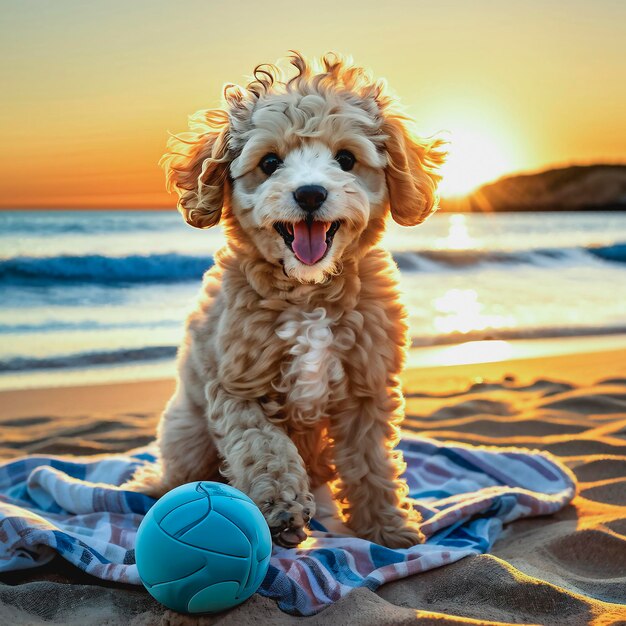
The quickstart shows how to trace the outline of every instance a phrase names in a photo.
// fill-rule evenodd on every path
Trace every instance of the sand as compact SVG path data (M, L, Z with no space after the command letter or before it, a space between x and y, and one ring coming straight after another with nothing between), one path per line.
M409 370L406 375L407 412L406 429L443 440L492 445L514 445L548 450L557 455L574 471L580 482L580 495L558 515L510 523L490 554L467 558L457 563L381 587L376 593L361 588L313 618L296 618L281 612L271 600L257 595L231 612L199 619L181 616L159 606L143 589L109 584L87 577L59 559L39 570L9 574L0 577L0 624L121 624L132 626L159 624L363 624L483 624L498 623L566 625L626 623L626 350L493 363ZM0 393L0 457L6 459L29 453L94 454L122 451L150 442L161 408L174 387L171 379L145 382L58 389L42 389Z

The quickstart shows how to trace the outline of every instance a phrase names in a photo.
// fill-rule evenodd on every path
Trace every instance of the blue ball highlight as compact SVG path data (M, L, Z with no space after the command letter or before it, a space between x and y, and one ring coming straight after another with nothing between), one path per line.
M235 606L245 601L258 589L268 570L272 547L270 531L261 512L250 498L237 489L221 483L204 481L186 484L167 493L148 511L138 530L135 549L137 566L140 578L151 595L167 607L183 613L201 614L218 612Z

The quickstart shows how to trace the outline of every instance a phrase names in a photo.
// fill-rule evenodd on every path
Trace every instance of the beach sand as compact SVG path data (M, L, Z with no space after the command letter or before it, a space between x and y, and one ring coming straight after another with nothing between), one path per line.
M209 617L188 618L162 608L143 589L107 584L84 575L58 558L43 568L0 576L0 624L122 624L132 626L159 624L331 624L335 625L508 623L569 625L626 623L626 350L614 350L494 363L410 369L404 377L407 400L406 429L443 440L492 445L512 445L547 450L560 457L574 471L580 482L580 493L572 504L554 516L517 521L507 526L490 554L474 557L381 587L376 593L361 588L313 618L296 618L281 612L273 601L257 595L233 611ZM124 451L151 441L160 411L173 389L172 379L145 382L0 392L0 458L5 459L32 453L85 455Z

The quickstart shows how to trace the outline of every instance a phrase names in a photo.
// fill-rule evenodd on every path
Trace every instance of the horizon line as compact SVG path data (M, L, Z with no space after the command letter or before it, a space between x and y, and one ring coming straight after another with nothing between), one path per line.
M37 204L31 203L21 203L4 204L0 199L0 211L44 210L57 211L86 211L90 210L99 211L109 210L142 211L156 211L177 210L176 202L168 203L157 203L125 204L117 203L113 205L101 202L68 205L57 201ZM441 200L456 203L469 198L481 189L509 178L522 177L537 175L547 172L565 169L573 167L612 167L619 166L626 167L626 158L613 161L606 160L583 163L579 162L572 162L565 164L558 164L540 169L526 170L521 170L502 175L492 180L480 184L470 191L461 195L451 195L441 196ZM174 195L171 200L175 200Z

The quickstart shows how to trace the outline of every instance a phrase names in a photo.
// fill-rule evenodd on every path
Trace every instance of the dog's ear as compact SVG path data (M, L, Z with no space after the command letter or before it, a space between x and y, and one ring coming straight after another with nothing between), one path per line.
M222 109L199 111L189 118L189 132L173 135L168 142L168 150L159 163L165 168L168 191L174 191L179 195L178 207L187 222L196 228L207 228L215 225L219 222L223 205L230 160L228 145L229 135L229 122L227 112Z
M437 186L441 176L437 173L438 167L445 161L444 142L440 140L427 141L421 140L411 135L406 124L406 119L398 115L389 115L383 123L383 133L387 136L386 147L388 162L386 169L386 176L391 213L394 220L402 226L413 226L420 223L437 208L438 199Z

